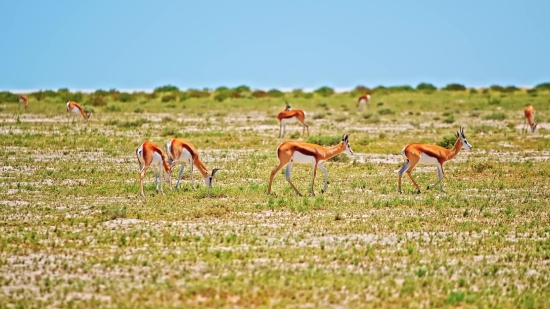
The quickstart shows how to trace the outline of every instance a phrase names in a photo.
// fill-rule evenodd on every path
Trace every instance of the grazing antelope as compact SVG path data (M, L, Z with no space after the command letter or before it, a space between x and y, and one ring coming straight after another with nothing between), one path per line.
M525 119L525 124L522 130L523 133L523 131L527 132L528 131L527 126L530 126L532 133L534 133L536 128L538 124L534 122L534 112L535 114L534 108L530 105L524 109Z
M279 165L271 172L268 190L267 194L270 194L272 184L274 177L281 168L286 167L285 177L297 195L301 197L301 194L294 185L290 179L290 175L293 163L305 163L313 165L313 169L311 186L309 191L311 195L315 196L314 190L313 190L317 167L321 168L324 172L324 187L321 192L324 193L328 186L328 174L327 170L322 164L322 163L339 154L345 152L350 155L354 155L348 140L349 134L344 134L341 141L338 145L326 148L318 145L301 142L289 141L282 143L277 149L277 156L279 160Z
M280 123L280 127L279 138L281 138L284 136L287 123L297 121L301 123L303 127L303 131L302 135L305 135L306 128L309 136L309 126L305 122L305 112L302 110L292 110L288 102L285 101L286 105L286 109L278 114L277 118Z
M159 191L159 178L160 174L164 172L164 179L166 182L170 182L170 169L171 167L168 163L165 155L159 146L149 141L146 141L136 149L136 154L140 170L139 177L140 175L140 183L141 195L145 197L143 182L144 175L148 168L152 165L154 171L156 188L157 194ZM162 179L160 182L160 192L164 195L162 187Z
M196 166L202 175L206 186L212 187L214 175L220 169L214 168L210 174L201 160L200 160L198 151L192 144L181 138L175 138L166 144L166 151L169 155L170 173L172 168L179 162L181 162L181 167L176 185L177 190L184 170L185 163L189 165L192 188L194 189L193 166ZM170 187L172 187L171 180L170 181Z
M368 108L370 101L370 95L366 94L362 94L358 99L357 104L357 109L358 109L362 106L360 105L366 104L364 105Z
M417 193L420 193L420 188L413 178L411 172L417 164L426 165L436 165L437 167L439 177L437 182L427 187L427 190L434 188L438 183L440 186L440 191L445 192L442 187L442 180L444 176L443 165L455 157L461 149L466 149L471 150L473 147L468 142L464 134L464 129L460 127L460 130L455 133L457 139L455 144L451 150L435 145L416 143L407 145L403 148L402 153L405 159L405 164L398 171L399 175L398 186L398 193L402 194L401 187L402 176L405 171L417 189Z
M81 105L76 102L72 101L68 101L66 105L67 105L67 117L71 117L70 116L71 111L73 114L73 123L75 120L75 116L80 113L84 119L84 122L87 123L90 116L91 116L91 112L87 113L86 114L81 106Z
M22 94L20 94L19 97L19 104L18 106L20 110L20 107L21 103L24 103L25 110L28 106L28 97L26 95Z

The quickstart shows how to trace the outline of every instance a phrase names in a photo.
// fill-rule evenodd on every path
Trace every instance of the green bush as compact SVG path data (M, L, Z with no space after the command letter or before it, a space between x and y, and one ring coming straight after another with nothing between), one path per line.
M117 105L110 105L106 107L105 106L105 111L112 112L117 112L121 111L121 108Z
M378 110L378 114L382 115L386 115L395 114L393 113L395 112L390 109L386 109L388 108L384 109Z
M315 90L314 93L318 94L324 97L327 97L332 95L335 93L333 89L329 87L324 86Z
M229 91L220 91L222 92L217 92L214 97L214 100L221 102L229 98Z
M178 92L179 90L179 88L175 86L171 85L166 85L164 86L158 87L154 89L154 92Z
M102 97L106 96L110 94L109 92L104 90L99 89L97 90L92 94L96 96L100 96Z
M341 136L328 136L318 135L314 135L309 137L308 136L307 142L310 143L325 146L330 146L337 145L342 140Z
M267 92L260 90L255 90L252 94L251 93L252 97L257 98L264 98L269 97L269 94Z
M437 143L437 145L447 149L451 149L454 145L455 144L457 139L455 136L451 135L446 135L448 136L444 136L442 140Z
M270 97L277 98L284 97L284 93L279 90L275 89L272 89L267 92Z
M421 83L417 85L416 90L423 91L436 91L437 89L433 84L427 83Z
M1 93L0 91L0 102L7 102L5 103L12 102L18 102L19 98L17 94L14 94L10 92L6 91L2 91Z
M412 86L405 85L402 85L398 86L392 86L386 89L389 91L392 92L403 92L414 91L414 88L410 87Z
M235 91L239 93L250 92L251 92L251 90L248 86L244 85L240 85L242 86L239 86L233 89Z
M107 104L101 96L100 96L93 95L89 96L85 103L85 104L93 106L106 106Z
M30 97L34 97L37 101L41 101L44 97L45 98L44 92L41 89L40 91L34 92L29 94Z
M359 95L366 94L371 94L372 92L373 91L369 88L361 85L357 85L352 92L352 95L355 96L359 94Z
M173 94L169 94L162 96L161 101L161 102L165 103L173 101L175 101L177 98L176 94L172 93Z
M499 92L501 92L505 89L501 86L497 85L491 85L489 88L490 91Z
M505 120L507 118L506 114L500 112L499 114L498 112L496 113L490 114L484 117L485 120Z
M304 93L302 89L294 89L293 91L292 89L292 94L294 98L299 98L304 96Z
M443 90L450 91L462 91L466 90L466 87L464 85L455 83L451 83L444 87Z
M191 98L207 98L211 95L209 91L204 89L202 90L193 89L189 89L188 91L190 99Z
M536 85L534 89L539 90L550 90L550 83L543 83Z
M190 97L189 93L185 92L181 92L179 98L180 101L184 101L190 98Z
M132 94L126 93L119 93L116 99L121 102L130 102L134 100L134 96Z

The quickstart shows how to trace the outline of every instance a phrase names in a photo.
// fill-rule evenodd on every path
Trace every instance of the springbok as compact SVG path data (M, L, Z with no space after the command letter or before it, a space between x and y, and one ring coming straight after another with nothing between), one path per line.
M307 128L308 137L309 135L309 126L305 122L305 112L302 110L292 110L291 107L287 101L285 101L286 105L286 109L278 114L277 118L280 124L280 128L279 137L280 138L284 137L286 126L287 123L297 121L301 123L303 127L303 131L302 135L304 135Z
M164 179L166 182L170 182L170 166L166 160L166 156L165 155L159 146L149 141L145 141L144 143L139 146L136 150L136 154L140 170L139 174L140 178L140 183L141 195L145 196L143 181L144 175L148 168L152 165L154 172L155 176L156 192L159 193L159 178L160 174L164 172ZM160 192L164 195L162 187L162 179L160 182Z
M311 185L309 192L313 196L315 196L314 189L313 190L317 167L321 168L324 172L324 187L321 192L324 193L328 186L328 171L322 164L322 163L339 154L345 152L349 155L354 155L348 140L349 134L343 134L341 141L338 145L326 148L319 145L301 142L289 141L282 143L277 149L277 156L279 160L279 165L271 172L268 190L267 194L270 194L273 180L279 170L286 166L285 178L298 196L302 196L290 179L291 172L293 163L304 163L313 165L313 169Z
M401 152L405 159L405 163L398 171L399 176L398 185L398 194L402 193L401 188L402 176L405 171L417 189L417 193L420 193L420 188L413 178L411 172L417 164L426 165L436 165L438 172L438 182L428 186L427 190L434 188L438 183L440 186L440 191L444 192L442 185L442 180L444 176L443 164L452 159L459 153L461 149L466 149L471 150L473 147L468 142L464 134L464 129L460 127L460 130L455 133L457 139L452 149L446 149L440 146L428 144L415 143L406 145Z
M534 133L536 128L538 124L534 122L534 115L535 111L533 107L530 105L528 105L524 110L525 118L525 122L522 132L524 131L526 132L528 131L527 127L528 125L531 129L532 133Z
M370 95L366 94L362 94L358 99L357 104L358 111L363 104L368 108L370 101Z
M24 103L24 108L26 109L28 106L28 97L26 95L22 94L20 94L18 98L19 98L19 103L18 108L20 109L21 104Z
M75 121L75 117L77 114L81 114L84 119L84 123L87 123L90 116L91 116L91 112L87 113L85 113L81 105L76 102L72 101L68 101L66 105L67 107L67 116L69 120L70 114L72 111L73 115L73 122Z
M197 167L203 178L206 186L212 187L214 177L219 168L214 168L211 173L207 169L201 160L200 160L198 151L192 144L181 138L174 138L166 144L166 152L168 153L169 157L168 161L170 166L170 174L173 167L179 162L181 162L181 167L176 185L177 190L184 170L185 163L189 164L191 183L192 187L194 190L193 166ZM172 187L170 179L170 188Z

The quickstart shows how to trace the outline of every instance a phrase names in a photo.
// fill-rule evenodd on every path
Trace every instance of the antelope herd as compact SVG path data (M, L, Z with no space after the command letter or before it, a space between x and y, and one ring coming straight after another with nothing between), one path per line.
M157 145L147 140L136 149L136 154L139 166L140 189L141 195L145 196L143 181L144 175L149 167L153 167L155 178L156 191L164 194L162 187L162 177L172 189L171 176L173 168L180 162L181 166L175 188L178 189L184 170L185 164L189 165L189 170L192 188L195 189L193 174L193 166L199 170L207 187L212 187L214 177L219 168L214 168L210 173L200 158L198 150L189 142L180 138L174 138L166 144L166 153ZM349 140L349 134L343 134L340 144L330 147L326 147L309 143L294 141L283 142L277 149L276 154L280 164L270 173L267 194L271 194L271 189L274 177L286 165L285 177L296 194L302 196L290 178L293 163L312 164L312 177L309 193L314 196L314 184L318 167L324 172L324 186L320 193L326 192L328 185L328 170L321 164L341 153L353 155ZM444 192L442 182L444 175L443 165L454 158L463 148L469 150L473 148L466 139L463 127L455 133L456 141L452 149L446 149L440 146L430 144L416 143L409 144L404 147L401 153L405 161L404 165L398 170L398 193L401 194L402 176L406 173L419 193L420 189L410 172L418 165L436 165L438 174L438 179L435 183L428 186L428 190L440 185L440 191ZM289 103L285 101L286 107L277 116L280 125L279 138L284 138L287 123L298 122L303 126L302 137L307 132L309 137L309 127L305 122L306 113L302 110L293 110ZM67 118L72 113L74 123L76 115L80 114L86 124L91 116L90 112L86 113L80 104L74 101L66 102ZM527 132L529 127L533 133L538 125L534 120L534 108L530 105L524 108L525 122L521 132ZM363 93L357 100L357 109L364 105L368 108L371 96ZM19 108L23 103L26 110L29 102L27 95L19 94Z

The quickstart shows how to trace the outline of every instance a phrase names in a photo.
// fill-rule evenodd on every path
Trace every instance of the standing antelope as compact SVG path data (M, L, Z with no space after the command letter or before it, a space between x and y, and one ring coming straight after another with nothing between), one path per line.
M370 95L366 94L362 94L358 99L357 104L357 109L359 109L363 103L368 108L370 101Z
M20 94L18 98L19 98L19 104L18 106L20 110L20 107L21 103L24 103L25 110L28 106L28 97L26 95L22 94Z
M466 149L471 150L473 147L468 142L464 134L464 129L460 127L460 130L455 133L457 139L455 144L451 150L435 145L415 143L407 145L403 148L402 153L405 159L405 163L398 171L399 175L398 186L398 193L402 194L401 187L402 176L405 171L417 189L417 193L420 193L420 188L413 178L411 172L417 164L426 165L436 165L437 167L439 177L437 182L427 187L427 190L434 188L438 183L440 186L440 191L445 192L442 187L442 180L444 176L443 164L452 159L458 154L461 149Z
M164 179L166 182L170 182L170 169L171 167L166 160L165 155L159 146L149 141L146 141L136 149L136 154L140 170L139 177L140 175L140 183L141 195L145 197L143 182L144 175L148 168L152 165L154 171L156 188L157 194L159 191L159 178L160 174L164 172ZM162 179L160 182L160 192L164 195L162 187Z
M286 105L286 109L278 114L277 118L280 123L280 127L279 138L281 138L284 136L287 123L297 121L301 123L303 127L303 131L302 135L305 135L306 128L309 136L309 126L305 122L305 112L302 110L291 110L291 107L288 102L285 101Z
M537 126L537 123L534 122L534 112L535 114L534 108L530 105L524 109L525 119L525 124L522 130L523 133L523 131L527 132L528 131L527 126L530 126L532 133L534 133Z
M315 196L314 190L313 190L317 167L321 168L324 172L324 187L321 192L324 193L328 186L328 174L327 170L322 164L322 163L339 154L345 152L350 155L354 155L348 140L349 134L344 134L341 141L338 145L326 148L318 145L301 142L289 141L282 143L277 149L277 156L279 160L279 165L271 172L268 190L267 194L270 194L272 184L274 177L279 170L285 166L286 168L285 177L297 195L301 197L301 194L294 185L290 179L290 175L293 163L305 163L312 164L313 168L311 186L309 191L311 195Z
M81 105L76 102L72 101L68 101L66 105L67 105L67 116L69 120L70 114L72 111L73 115L73 123L75 120L75 116L80 113L84 119L84 122L87 123L90 116L91 116L91 112L87 113L85 113Z
M177 190L184 170L185 162L189 165L192 188L194 189L193 166L196 166L202 175L206 186L212 187L214 175L220 169L214 168L210 174L201 160L200 160L198 151L192 144L181 138L175 138L166 144L166 151L169 155L170 171L179 162L181 162L181 167L176 185ZM172 187L171 180L170 181L170 187Z

